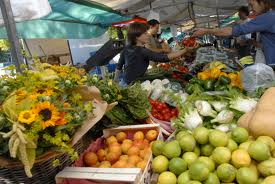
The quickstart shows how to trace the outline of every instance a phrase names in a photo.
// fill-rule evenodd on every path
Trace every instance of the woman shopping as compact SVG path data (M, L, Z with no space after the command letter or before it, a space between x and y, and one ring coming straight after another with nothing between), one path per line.
M149 61L160 62L168 62L183 55L189 51L185 49L179 51L166 54L154 52L148 49L144 46L149 40L148 28L146 24L138 23L134 23L130 25L127 36L128 41L128 45L124 49L121 54L119 62L117 66L116 75L115 80L118 80L118 77L123 68L125 77L124 81L127 85L137 80L144 75L149 65Z
M217 29L198 29L194 34L194 36L202 36L208 34L212 34L218 36L232 36L237 37L241 35L245 35L251 33L259 32L261 40L260 40L263 50L266 62L269 66L275 67L275 12L271 8L271 0L248 0L249 3L253 11L257 16L256 18L246 23L234 26L235 27L229 27Z

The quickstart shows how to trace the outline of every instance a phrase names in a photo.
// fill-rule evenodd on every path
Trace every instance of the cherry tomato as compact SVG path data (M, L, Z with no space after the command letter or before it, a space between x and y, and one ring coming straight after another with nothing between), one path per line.
M164 108L163 107L162 104L158 104L156 107L157 110L160 111Z
M158 110L153 108L152 110L152 114L157 114L158 112Z
M167 113L166 115L164 115L163 119L166 121L170 121L170 117Z
M158 119L160 120L164 120L164 116L160 114L159 113Z

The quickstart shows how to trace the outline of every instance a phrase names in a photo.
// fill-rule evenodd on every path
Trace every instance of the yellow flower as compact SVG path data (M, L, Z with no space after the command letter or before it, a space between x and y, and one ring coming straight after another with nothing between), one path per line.
M19 113L18 120L19 122L23 123L30 124L36 120L36 114L31 110L24 110L26 111L22 111Z
M41 125L43 129L44 129L50 126L55 126L57 121L60 119L58 109L52 104L48 101L46 101L41 103L40 103L35 106L34 109L35 113L40 117L41 121Z
M34 91L36 92L33 92L30 96L33 100L37 99L38 96L52 96L54 92L53 91L52 89L47 88L45 89L38 89Z

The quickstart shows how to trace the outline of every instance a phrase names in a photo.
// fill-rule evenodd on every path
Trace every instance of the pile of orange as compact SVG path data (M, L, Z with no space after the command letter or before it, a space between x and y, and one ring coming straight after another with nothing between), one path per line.
M123 132L118 132L115 136L111 136L106 139L104 148L100 149L96 152L87 152L84 156L84 161L86 165L90 167L109 168L141 168L141 170L144 170L150 157L151 153L150 143L156 139L159 133L155 130L150 130L144 134L142 131L135 132L132 139L127 139L127 133Z

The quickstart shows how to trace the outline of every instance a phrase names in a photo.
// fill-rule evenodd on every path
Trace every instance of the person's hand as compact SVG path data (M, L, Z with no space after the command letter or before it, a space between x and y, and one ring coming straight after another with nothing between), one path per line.
M170 53L172 51L168 48L164 48L162 49L163 53Z
M200 29L196 29L193 34L192 37L196 37L203 36L208 33L207 32L208 29L202 28L198 28Z

